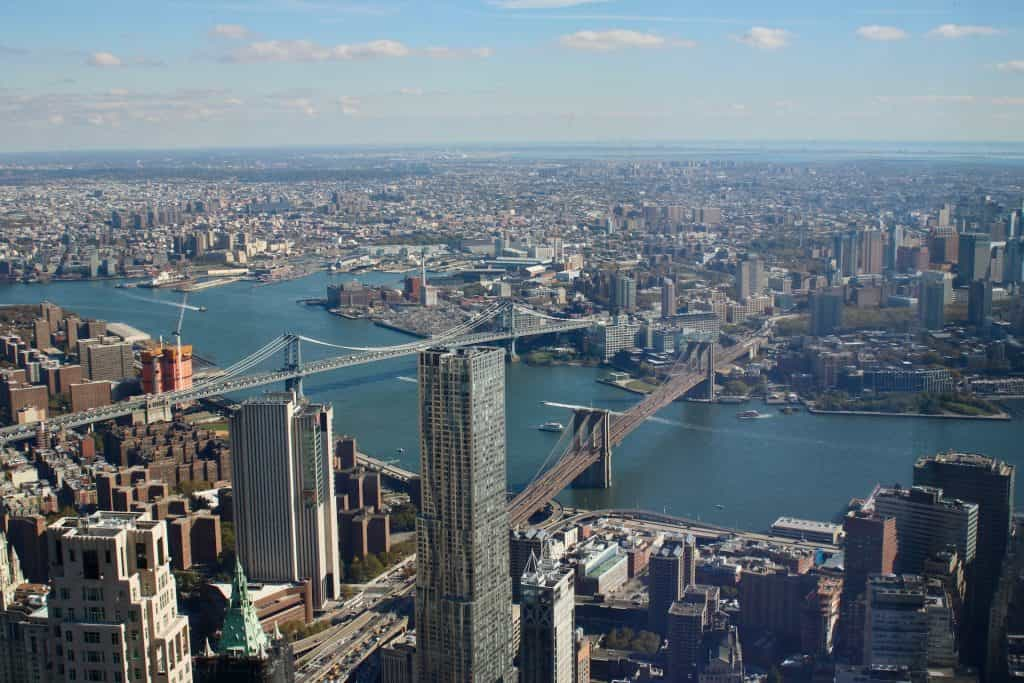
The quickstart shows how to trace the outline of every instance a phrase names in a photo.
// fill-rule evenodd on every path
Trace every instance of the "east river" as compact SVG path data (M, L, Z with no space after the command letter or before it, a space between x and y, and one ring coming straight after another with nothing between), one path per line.
M771 414L771 418L741 422L734 415L743 407L676 402L633 432L613 453L614 487L599 491L567 491L560 496L564 503L590 507L639 507L695 517L726 525L763 531L780 514L831 520L851 497L866 495L876 483L910 483L915 457L950 448L980 452L1024 466L1024 402L1009 403L1013 419L1004 422L839 416L781 415L771 408L748 404ZM410 341L410 337L361 320L351 321L328 314L323 308L296 303L298 299L324 296L327 282L338 277L324 273L264 287L242 282L189 294L189 303L208 307L208 312L186 311L182 337L202 356L225 368L283 332L295 332L328 342L356 346L386 346ZM306 393L314 400L333 403L335 433L356 435L362 451L418 470L418 426L415 358L409 357L317 375L305 381ZM508 477L510 489L517 490L531 479L560 437L556 434L537 430L546 421L570 422L570 411L544 402L623 410L640 398L596 381L607 370L575 367L534 367L510 363L507 374ZM0 304L53 302L86 316L127 323L153 336L169 338L176 323L181 294L168 290L116 289L113 282L79 282L42 285L0 285ZM398 274L372 273L359 276L365 284L398 282ZM315 358L332 352L303 346L304 358ZM1024 500L1024 474L1017 479L1017 502Z

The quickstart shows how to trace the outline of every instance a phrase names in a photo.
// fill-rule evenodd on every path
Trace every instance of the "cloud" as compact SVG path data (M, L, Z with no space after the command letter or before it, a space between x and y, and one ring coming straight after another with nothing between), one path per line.
M425 55L432 58L445 59L468 58L490 58L493 54L493 49L487 47L483 47L467 49L462 49L446 47L428 47L422 51Z
M1000 106L1024 106L1024 97L999 97L992 99L992 104Z
M967 37L1000 35L1003 32L995 27L980 25L943 24L935 28L929 32L928 36L950 39L958 39Z
M250 31L244 26L237 24L216 24L209 32L209 36L234 40L243 39L250 36Z
M875 96L875 101L885 104L911 103L916 104L970 104L976 102L976 97L972 95L940 95L931 94L927 95L891 96Z
M427 92L421 88L410 88L401 88L397 91L399 95L408 96L412 96L417 97L422 96Z
M87 63L91 66L105 68L118 67L122 65L121 59L109 52L102 51L93 53L87 58Z
M998 70L1007 72L1024 73L1024 60L1011 60L1011 61L1000 63L995 66Z
M773 50L782 48L788 46L791 35L788 31L783 29L760 27L754 26L748 32L735 38L740 42L755 48L769 50Z
M0 57L9 56L22 56L28 54L29 50L22 48L0 44Z
M351 96L342 96L338 98L338 104L343 115L350 116L356 115L360 113L362 105L361 99Z
M318 112L312 101L308 98L294 98L296 99L284 100L280 103L286 108L296 110L311 118L317 116Z
M272 40L252 43L231 53L225 60L240 63L267 62L311 62L340 61L386 57L404 57L410 54L411 50L401 42L390 40L379 40L358 44L341 44L333 46L322 46L307 40Z
M628 48L660 48L666 46L666 41L663 37L653 34L621 29L615 29L606 31L580 31L572 34L564 35L560 38L560 43L565 47L578 50L605 52Z
M554 9L572 7L605 2L608 0L492 0L491 4L506 9Z
M908 38L909 34L904 30L897 27L880 25L866 25L858 28L855 33L859 37L866 40L877 41L896 41Z

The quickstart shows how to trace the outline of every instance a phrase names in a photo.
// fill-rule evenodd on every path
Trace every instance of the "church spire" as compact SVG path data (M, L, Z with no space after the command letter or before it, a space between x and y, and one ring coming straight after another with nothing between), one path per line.
M247 578L237 557L232 584L232 590L230 604L224 619L221 638L218 644L218 653L244 657L263 656L269 647L270 643L259 622L253 602L248 590Z

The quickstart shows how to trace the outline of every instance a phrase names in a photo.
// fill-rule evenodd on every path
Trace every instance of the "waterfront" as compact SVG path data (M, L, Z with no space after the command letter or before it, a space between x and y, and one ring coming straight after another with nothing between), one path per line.
M773 414L769 420L737 421L737 406L676 402L629 436L613 455L614 487L606 491L567 491L560 499L571 504L595 507L644 507L760 531L782 514L822 519L831 518L851 496L865 495L876 482L909 484L914 457L944 448L979 451L1024 466L1024 455L1016 442L1023 433L1024 403L1011 404L1012 421L997 422L871 418L839 415ZM182 339L194 345L198 354L225 366L253 351L277 334L290 330L325 341L358 346L388 345L410 341L409 337L362 320L349 320L327 314L321 307L298 305L298 299L322 296L327 282L340 277L321 273L261 288L242 282L190 294L189 303L208 307L208 313L186 311ZM410 357L308 378L305 390L313 399L334 403L336 433L354 433L366 452L417 470L418 431L414 358ZM510 487L517 490L529 480L560 436L535 429L545 421L569 422L569 410L541 403L582 404L622 411L640 397L596 381L606 370L581 367L508 365L508 466ZM155 336L169 336L177 320L178 308L150 303L180 301L180 294L164 290L118 290L111 281L0 286L0 303L36 303L45 298L87 316L128 323ZM368 284L397 282L401 275L371 272L358 278ZM303 353L310 359L326 353L306 345ZM1023 484L1018 483L1018 501L1024 494Z

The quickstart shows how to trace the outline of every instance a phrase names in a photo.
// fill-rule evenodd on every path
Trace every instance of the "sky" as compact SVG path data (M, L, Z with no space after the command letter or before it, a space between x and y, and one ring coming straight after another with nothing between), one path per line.
M451 145L461 143L700 141L1024 141L1024 2L1017 0L485 0L197 0L63 2L10 2L0 26L0 152L46 150L365 145Z

